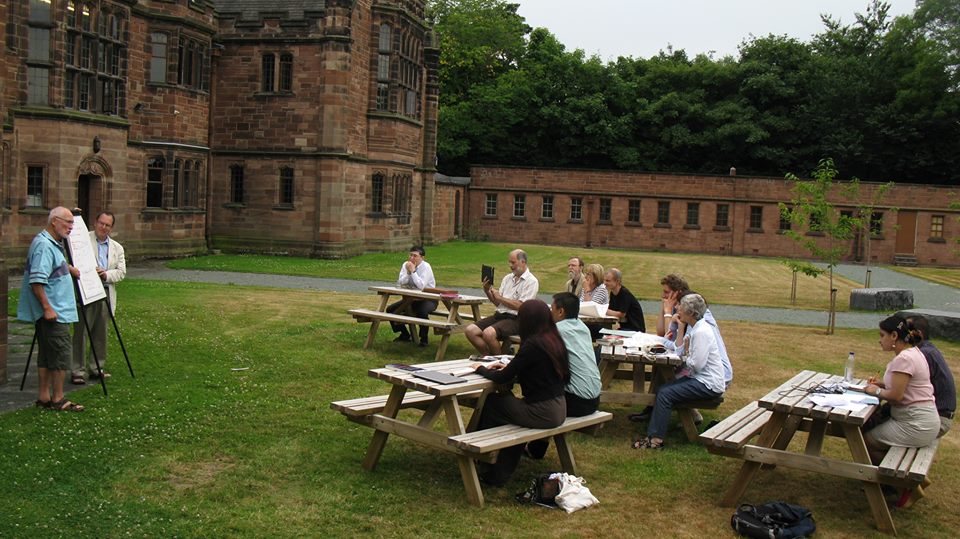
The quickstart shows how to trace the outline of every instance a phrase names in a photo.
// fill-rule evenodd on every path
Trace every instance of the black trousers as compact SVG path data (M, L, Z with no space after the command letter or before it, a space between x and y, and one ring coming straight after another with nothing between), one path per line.
M410 314L418 318L427 319L430 313L437 309L438 302L433 300L419 300L408 303ZM405 324L391 322L391 326L394 332L399 333L400 336L409 338L409 333ZM429 327L420 325L419 336L421 342L428 342ZM387 307L387 312L392 313L396 312L404 302L399 301L392 304Z

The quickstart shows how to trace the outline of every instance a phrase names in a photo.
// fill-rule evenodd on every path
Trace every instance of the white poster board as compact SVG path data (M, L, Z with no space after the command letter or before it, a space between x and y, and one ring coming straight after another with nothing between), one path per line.
M79 269L80 275L78 282L80 293L80 302L85 306L106 297L106 293L102 282L97 272L97 266L96 255L91 244L90 236L84 221L81 216L74 216L74 227L70 235L67 239L67 245L72 257L72 265Z

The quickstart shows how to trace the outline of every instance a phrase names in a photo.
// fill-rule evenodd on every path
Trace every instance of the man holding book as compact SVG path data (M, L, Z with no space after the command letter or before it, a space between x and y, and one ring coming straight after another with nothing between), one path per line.
M520 333L517 318L517 312L521 304L525 301L536 298L539 290L539 281L527 268L527 255L523 250L517 249L510 252L508 259L511 272L502 279L499 289L492 288L492 280L485 278L483 282L484 291L488 298L497 308L496 313L467 326L464 334L481 355L497 355L501 353L500 341Z

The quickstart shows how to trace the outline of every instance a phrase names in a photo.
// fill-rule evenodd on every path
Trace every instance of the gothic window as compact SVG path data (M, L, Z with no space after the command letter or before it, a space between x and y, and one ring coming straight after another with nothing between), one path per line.
M127 65L127 44L124 39L125 13L118 8L102 9L91 3L67 2L65 42L65 64L63 100L63 107L96 113L125 116Z
M292 82L293 76L292 72L293 68L293 55L289 53L280 54L279 75L279 92L292 92Z
M45 167L41 166L27 166L27 190L26 207L43 207L44 180L45 174Z
M181 34L178 41L177 83L183 86L199 90L205 90L207 86L208 71L207 54L207 47L197 39Z
M371 189L371 212L379 214L384 212L384 175L378 172L373 175Z
M411 210L412 194L412 175L397 174L393 176L393 214L399 217L399 222L404 224L409 223Z
M30 0L29 4L27 56L27 82L28 88L27 103L34 105L49 105L50 51L51 30L53 27L51 13L51 0Z
M200 160L195 160L193 163L193 171L192 180L189 184L184 186L184 206L191 207L197 207L199 204L199 197L200 187L202 184L202 165Z
M274 83L275 55L271 54L264 54L261 63L261 71L262 75L261 80L261 92L273 92L275 88Z
M163 157L156 156L148 159L147 164L146 203L146 207L151 208L158 208L162 207L163 199L163 179L165 164Z
M291 167L282 167L280 170L278 192L278 203L282 206L293 206L294 192L294 169Z
M234 204L244 204L244 166L237 164L230 166L230 202Z
M377 50L376 71L377 88L376 97L376 110L381 111L389 111L390 103L390 56L392 52L392 32L390 24L381 24L379 28L379 33Z
M153 82L166 83L167 61L167 48L168 38L167 34L160 32L154 32L150 34L151 51L150 66L150 76L149 80Z
M182 161L178 159L174 161L172 185L173 190L172 201L173 201L172 206L176 207L180 206L180 198L182 177Z

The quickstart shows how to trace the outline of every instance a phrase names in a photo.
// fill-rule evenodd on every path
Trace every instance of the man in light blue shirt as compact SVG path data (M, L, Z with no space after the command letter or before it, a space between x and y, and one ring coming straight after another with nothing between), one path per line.
M70 365L72 350L69 325L78 321L73 281L80 273L78 269L67 264L61 242L73 230L74 218L71 212L64 207L56 207L49 213L47 226L34 239L28 251L17 312L18 319L35 324L35 334L38 345L37 365L39 378L38 407L59 411L83 411L84 407L66 400L63 390L65 374Z
M578 319L580 304L579 298L571 293L563 292L554 295L551 307L551 313L568 353L570 380L565 389L565 398L568 417L577 417L589 415L597 410L601 388L601 380L593 349L592 340L589 328ZM543 458L548 447L548 440L537 440L527 444L524 454L535 459Z

